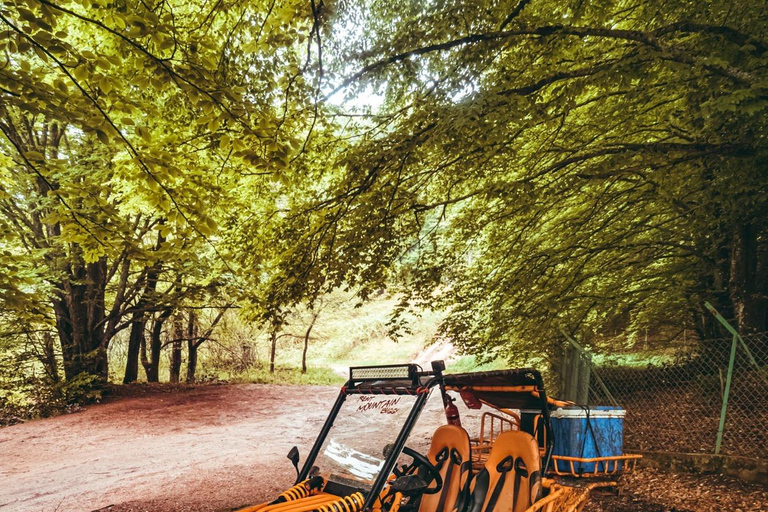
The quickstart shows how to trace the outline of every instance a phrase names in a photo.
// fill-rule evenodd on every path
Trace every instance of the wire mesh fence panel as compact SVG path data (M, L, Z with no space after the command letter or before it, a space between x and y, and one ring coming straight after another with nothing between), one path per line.
M737 347L733 370L732 385L730 391L723 434L722 452L734 455L757 456L768 459L768 406L765 401L768 396L768 332L742 337L743 342Z
M608 359L599 367L592 369L597 376L590 383L589 400L591 404L611 405L616 403L627 410L625 425L625 445L627 450L665 451L699 453L715 453L720 420L726 396L731 349L734 339L727 339L701 341L695 348L680 353L664 362L638 367L624 366L620 358ZM768 458L768 407L765 400L768 395L768 333L757 333L737 341L720 450L721 454Z

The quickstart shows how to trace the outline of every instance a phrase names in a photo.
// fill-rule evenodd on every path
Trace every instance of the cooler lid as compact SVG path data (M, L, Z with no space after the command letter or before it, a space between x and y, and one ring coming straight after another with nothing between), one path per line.
M592 419L607 419L612 418L619 419L624 418L626 414L626 410L608 406L593 406L589 407L571 406L573 407L558 408L551 412L551 417L560 419L569 418L587 418L587 414Z

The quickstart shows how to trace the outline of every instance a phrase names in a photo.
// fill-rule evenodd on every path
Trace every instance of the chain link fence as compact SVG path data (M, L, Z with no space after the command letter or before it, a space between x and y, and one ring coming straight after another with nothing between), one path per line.
M764 459L768 457L768 332L738 337L700 341L692 348L682 350L676 354L648 358L652 363L630 366L619 356L603 357L599 365L592 365L587 402L597 405L616 405L626 409L625 430L625 446L628 453L634 450L694 453L716 453Z

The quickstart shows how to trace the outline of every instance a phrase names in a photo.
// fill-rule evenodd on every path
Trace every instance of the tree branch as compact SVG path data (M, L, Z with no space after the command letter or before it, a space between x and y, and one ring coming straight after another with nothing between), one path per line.
M470 45L482 42L498 41L515 37L528 36L539 36L543 37L557 35L584 37L591 36L612 39L618 39L636 42L650 47L669 59L690 65L698 64L696 60L676 49L664 48L654 33L636 30L616 29L600 27L581 27L562 25L550 25L538 27L506 31L502 30L491 32L471 35L445 42L437 43L414 49L385 58L368 65L346 79L326 96L326 101L342 89L366 75L390 64L401 62L412 57L446 50L461 46ZM703 64L704 68L726 76L738 82L750 82L752 77L738 70ZM661 28L658 32L662 34L673 32L671 28L667 33Z
M498 30L503 30L506 26L516 18L530 1L531 0L520 0L519 2L505 19L500 26Z

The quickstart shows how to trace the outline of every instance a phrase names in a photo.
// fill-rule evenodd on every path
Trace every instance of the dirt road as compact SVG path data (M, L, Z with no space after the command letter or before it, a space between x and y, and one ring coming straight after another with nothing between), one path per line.
M298 443L301 453L307 453L336 396L337 388L252 385L209 386L173 393L154 391L144 396L112 399L81 412L0 429L0 512L73 511L218 511L260 501L291 484L295 474L285 456L291 446Z
M306 456L338 392L337 388L263 385L208 386L172 392L154 389L141 396L113 398L75 414L31 422L0 429L0 512L142 512L223 512L267 500L292 484L295 474L285 456L292 445L298 445L302 454ZM649 469L626 478L622 498L596 498L587 510L611 512L711 512L747 510L768 512L768 488L744 484L724 477L663 474ZM440 400L430 400L408 445L425 452L431 432L443 419ZM467 427L476 430L475 417L462 417Z

